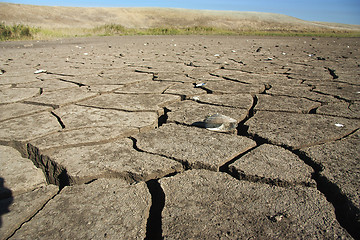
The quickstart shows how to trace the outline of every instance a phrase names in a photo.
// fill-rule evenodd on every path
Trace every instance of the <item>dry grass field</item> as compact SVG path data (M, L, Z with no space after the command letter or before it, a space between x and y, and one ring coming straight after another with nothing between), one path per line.
M332 35L359 36L360 29L360 25L333 24L331 23L311 22L280 14L251 12L223 11L176 9L164 8L95 8L73 7L54 7L4 3L0 3L0 20L3 26L25 25L30 27L32 37L40 38L105 35L161 34L237 34L296 35L321 35L330 36Z

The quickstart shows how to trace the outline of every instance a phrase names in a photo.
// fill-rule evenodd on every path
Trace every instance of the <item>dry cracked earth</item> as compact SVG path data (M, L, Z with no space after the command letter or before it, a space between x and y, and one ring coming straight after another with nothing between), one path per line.
M0 43L0 129L1 239L356 239L360 239L360 166L359 162L360 144L360 39L185 36L135 36L127 37L82 38L65 40ZM199 124L208 115L216 112L238 120L237 133L220 133L201 128Z

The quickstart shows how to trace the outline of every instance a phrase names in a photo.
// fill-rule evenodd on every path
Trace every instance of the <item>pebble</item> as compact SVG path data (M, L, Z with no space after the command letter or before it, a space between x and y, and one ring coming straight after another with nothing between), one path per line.
M37 70L33 73L35 74L46 73L47 71L48 70L40 69L38 70Z

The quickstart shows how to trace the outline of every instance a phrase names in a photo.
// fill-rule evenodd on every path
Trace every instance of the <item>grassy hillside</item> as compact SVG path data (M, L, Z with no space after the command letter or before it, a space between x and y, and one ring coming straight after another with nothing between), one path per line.
M333 35L360 36L360 25L352 25L311 22L280 14L249 12L223 11L196 10L161 8L92 8L39 6L18 4L0 3L0 19L2 23L0 30L5 28L28 27L31 37L42 38L98 35L131 34L258 34L281 35L321 35L328 36ZM7 39L2 32L2 39ZM9 39L19 35L13 34Z

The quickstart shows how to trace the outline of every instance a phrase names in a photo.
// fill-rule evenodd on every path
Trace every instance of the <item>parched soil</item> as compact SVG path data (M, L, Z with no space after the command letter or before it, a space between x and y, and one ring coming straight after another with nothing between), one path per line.
M360 38L303 38L196 36L127 36L65 39L50 41L5 42L0 43L0 208L0 239L298 239L359 239L360 219L360 146ZM202 124L205 118L216 113L230 117L238 122L237 130L229 133L210 131Z

